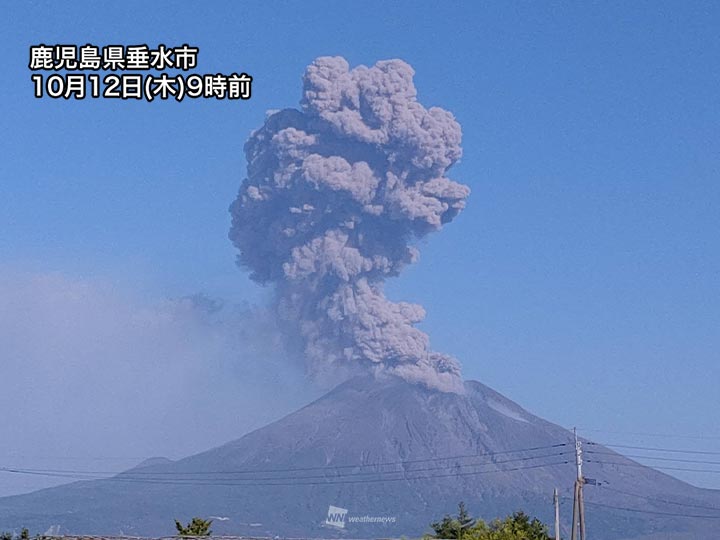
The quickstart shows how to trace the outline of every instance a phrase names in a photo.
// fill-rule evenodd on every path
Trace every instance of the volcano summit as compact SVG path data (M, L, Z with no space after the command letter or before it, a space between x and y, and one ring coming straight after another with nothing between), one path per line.
M223 516L212 525L215 534L241 534L257 536L384 537L427 533L430 521L454 510L461 499L473 513L488 519L521 509L552 522L552 489L559 488L563 497L570 497L575 476L572 433L537 417L477 381L466 381L464 393L442 392L392 376L383 378L361 377L349 380L306 407L226 445L174 462L156 460L109 479L85 481L0 500L0 527L9 528L29 527L40 532L57 525L65 533L169 535L175 517ZM586 486L588 534L597 540L644 539L713 539L720 503L720 492L696 488L652 469L644 467L600 446L592 447L605 455L602 463L586 463L586 476L597 479L601 486ZM347 522L343 529L326 525L330 506L348 510L348 516L384 516L395 519L384 523ZM562 521L568 525L571 503L563 498ZM708 517L684 518L682 513Z

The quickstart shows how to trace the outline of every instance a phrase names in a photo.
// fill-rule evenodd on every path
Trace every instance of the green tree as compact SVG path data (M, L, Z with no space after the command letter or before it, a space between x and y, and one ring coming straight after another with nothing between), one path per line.
M537 519L529 516L523 512L516 512L502 520L496 519L489 524L482 520L476 520L470 517L463 503L460 503L457 518L446 514L443 519L430 525L434 532L429 538L456 540L550 540L547 526Z
M28 528L22 528L19 535L9 532L4 532L0 533L0 540L30 540L30 534Z
M449 515L445 515L442 520L432 523L431 526L435 534L431 536L437 539L443 539L458 540L466 538L468 532L475 524L476 520L469 515L463 501L459 503L457 518Z
M466 532L474 526L476 522L476 520L470 516L466 509L464 502L459 502L459 510L457 520L459 525L460 531L459 538L464 538Z
M516 512L502 520L498 519L493 520L489 525L483 522L480 522L468 532L468 540L549 540L548 527L537 519L531 518L522 511Z
M441 519L441 520L430 524L431 527L435 533L429 537L431 538L440 539L457 539L459 535L459 524L456 519L447 514Z
M191 521L186 527L176 519L175 524L179 536L189 536L193 537L210 536L212 532L210 528L212 524L212 520L205 520L201 518L195 517Z

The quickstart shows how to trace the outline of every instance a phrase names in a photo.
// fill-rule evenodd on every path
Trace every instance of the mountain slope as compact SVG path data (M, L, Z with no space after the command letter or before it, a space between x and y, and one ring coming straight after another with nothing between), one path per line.
M551 493L555 486L567 497L575 478L572 434L523 410L519 406L478 382L468 381L464 395L437 392L396 379L357 378L347 382L302 409L226 445L174 462L151 462L111 479L79 482L24 495L0 499L0 529L26 526L39 531L56 524L71 533L170 535L174 518L187 519L197 515L230 518L213 524L215 533L264 535L377 537L422 534L430 521L455 510L458 502L464 500L473 513L489 519L521 508L551 522ZM720 515L720 493L700 489L611 453L603 457L620 465L585 464L585 475L608 484L586 487L588 530L595 539L652 538L711 538L720 519L690 519L662 514ZM394 523L347 523L344 530L323 525L330 505L348 509L348 516L394 517ZM571 502L563 501L563 523L570 522ZM646 498L679 501L695 506L682 507ZM606 506L632 508L655 513L639 513L613 509ZM648 498L617 494L617 490L641 495ZM696 506L713 507L719 510L700 509Z

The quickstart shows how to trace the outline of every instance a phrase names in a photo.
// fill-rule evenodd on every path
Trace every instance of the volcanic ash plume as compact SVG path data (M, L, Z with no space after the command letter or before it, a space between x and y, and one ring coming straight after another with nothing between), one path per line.
M454 358L430 350L428 336L413 326L426 315L421 305L389 301L382 292L385 278L398 275L404 266L417 260L417 250L409 244L448 223L463 209L470 189L445 177L446 170L460 158L461 129L451 113L437 107L426 109L417 101L412 68L401 60L382 61L370 68L361 66L351 70L342 57L323 57L313 61L304 74L301 110L287 109L271 114L245 145L249 173L230 209L232 214L231 240L240 251L239 264L251 270L251 278L262 284L274 283L277 293L277 313L287 335L302 344L310 372L317 376L368 368L377 374L389 373L445 391L461 391L460 366Z

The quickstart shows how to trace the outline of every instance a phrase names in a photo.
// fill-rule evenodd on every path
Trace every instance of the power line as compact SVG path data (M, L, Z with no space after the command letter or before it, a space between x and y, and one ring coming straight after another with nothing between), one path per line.
M568 451L532 456L518 457L500 461L487 461L479 463L452 464L441 466L412 469L405 469L390 471L376 471L336 473L332 476L324 475L295 476L283 477L274 476L267 477L239 478L235 480L277 480L294 479L333 478L375 475L380 474L409 473L483 466L530 460L567 455ZM82 475L86 476L116 474L112 472L100 471L90 471L47 469L8 468L3 466L0 471L25 473L32 474ZM157 473L141 471L136 472L128 471L119 474L124 478L134 478L172 475L176 476L189 475L217 475L236 474L232 471L207 471L203 472L173 471L161 471ZM213 480L211 477L201 480Z
M696 519L720 519L720 515L696 515L677 513L664 512L631 508L623 507L588 501L586 504L601 507L618 510L662 516L673 517L678 517Z
M455 455L440 457L373 463L317 466L266 469L244 469L224 471L174 471L168 472L160 471L156 472L144 471L84 471L74 470L17 468L25 470L33 470L41 472L79 473L84 474L145 474L149 475L166 474L249 474L304 471L323 470L323 471L339 469L357 468L380 467L395 465L403 465L460 459L491 457L516 453L553 449L568 446L568 443L559 443L557 444L492 452Z
M629 458L638 458L662 461L703 464L720 465L720 461L691 460L678 458L656 457L644 455L630 454L620 454L624 457ZM588 454L618 456L619 454L612 452L587 451Z
M657 502L685 507L719 511L720 513L720 507L716 507L700 505L688 503L684 503L653 497L643 495L624 491L608 487L604 485L600 485L599 487L604 490L611 491L620 494L641 498L651 502Z
M128 481L134 481L156 483L165 483L193 485L214 485L218 479L203 479L197 480L180 478L167 480L148 478L142 478L123 476L118 476L109 478L97 477L82 473L57 473L43 472L19 469L0 469L6 472L31 475L58 477L80 479L98 479ZM235 479L239 481L227 485L253 485L246 482L254 482L258 480L269 480L273 481L282 480L301 480L319 478L324 478L330 480L336 479L339 477L317 476L312 476L308 477L287 477L255 478ZM418 469L409 471L390 471L382 472L349 474L343 475L351 477L361 475L405 474L409 473L420 472L433 469ZM551 456L537 456L533 458L518 458L497 462L492 462L480 464L466 465L467 466L497 465L520 460L537 459ZM468 474L475 474L475 472L467 473L453 473L448 476ZM479 471L479 473L490 472L497 472L495 471Z
M650 437L687 439L704 440L720 440L720 436L709 436L687 435L670 434L650 433L642 432L620 431L586 428L577 428L585 432L597 432L609 434L626 435Z
M301 486L347 484L401 481L423 480L437 478L457 477L510 472L569 464L569 460L561 461L520 466L510 468L493 470L459 472L444 474L408 477L406 473L400 471L385 473L374 473L381 476L385 474L400 474L404 476L393 478L379 478L356 480L337 480L332 478L325 482L255 482L251 479L243 479L238 482L227 482L188 480L183 479L173 480L161 480L146 478L130 478L119 476L108 478L95 478L87 476L83 477L76 475L48 473L36 473L24 471L20 469L0 469L11 473L70 478L85 480L121 481L154 484L182 485L193 486L224 486L229 487L236 486L240 487L273 486ZM276 478L272 480L302 480L302 478ZM485 465L492 465L492 462Z
M595 442L587 442L588 445L599 446L604 446L614 448L635 449L639 450L658 451L672 453L681 453L705 455L720 455L720 452L716 451L706 451L690 450L672 449L655 447L635 446L631 445L609 444L603 444Z
M16 452L12 452L1 458L2 459L8 458L13 459L18 458L38 460L63 460L86 461L140 461L148 459L148 456L127 456L123 457L117 456L78 456L58 455L54 456L34 455L20 454Z
M687 472L710 473L720 474L720 470L704 469L695 469L672 467L653 466L652 468L660 470L664 470L681 471ZM599 460L592 460L588 459L587 462L592 463L596 463L608 465L626 466L648 468L649 466L636 463L627 463L611 462Z

